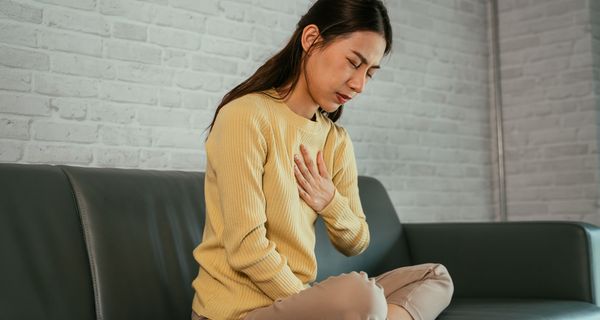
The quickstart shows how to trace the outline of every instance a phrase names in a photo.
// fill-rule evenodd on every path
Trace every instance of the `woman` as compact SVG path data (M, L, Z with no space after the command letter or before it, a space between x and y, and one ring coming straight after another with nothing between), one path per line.
M310 285L316 278L315 240L314 223L319 216L325 221L330 239L338 250L348 256L360 254L369 244L370 234L359 199L356 165L351 141L346 130L334 123L341 115L344 103L363 91L367 81L374 75L382 58L391 51L392 33L386 7L378 0L318 0L301 19L287 46L258 69L255 74L228 93L218 107L206 143L207 163L205 181L206 221L202 242L193 252L201 268L195 280L192 319L425 319L433 319L449 304L453 289L451 278L443 265L426 264L396 269L370 279L363 271L344 274Z

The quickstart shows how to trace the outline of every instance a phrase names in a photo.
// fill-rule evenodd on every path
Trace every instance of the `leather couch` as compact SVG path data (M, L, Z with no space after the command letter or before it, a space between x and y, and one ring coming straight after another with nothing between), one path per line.
M167 171L22 164L0 164L0 319L106 319L190 319L192 293L191 281L197 275L198 267L192 256L192 250L201 240L204 221L203 172ZM575 222L438 223L400 224L391 202L381 183L372 177L359 176L360 195L372 235L369 249L359 256L348 258L337 252L329 242L321 219L316 226L319 281L329 276L362 269L372 276L396 267L436 261L445 265L453 277L455 288L453 303L437 318L442 320L480 319L600 319L599 230L593 225Z

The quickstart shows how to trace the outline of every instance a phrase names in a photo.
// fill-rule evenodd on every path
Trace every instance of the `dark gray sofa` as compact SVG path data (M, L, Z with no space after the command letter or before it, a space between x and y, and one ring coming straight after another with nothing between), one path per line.
M0 319L107 319L189 319L192 294L191 281L197 275L198 267L192 257L192 250L200 242L204 221L203 172L193 172L14 164L0 164ZM361 255L348 258L337 252L330 244L321 220L317 223L317 254L319 266L318 282L328 276L361 269L373 276L396 267L436 261L445 265L453 277L455 288L453 303L437 319L600 319L599 296L600 280L598 228L589 224L572 222L446 223L401 225L383 185L373 178L361 176L359 182L362 203L370 225L371 241L369 249Z

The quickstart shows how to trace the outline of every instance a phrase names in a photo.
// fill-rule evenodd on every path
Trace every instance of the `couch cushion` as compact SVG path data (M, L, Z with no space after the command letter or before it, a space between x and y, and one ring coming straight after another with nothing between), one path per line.
M0 164L0 291L0 319L95 319L93 291L89 264L83 237L83 233L74 198L68 180L59 167L44 165Z
M438 320L541 320L595 320L600 319L600 308L590 303L577 301L555 300L511 299L454 299L452 303L437 319Z
M96 301L99 318L106 320L127 319L189 319L193 292L191 283L198 273L198 266L192 255L192 250L200 243L204 222L204 173L196 172L164 171L129 169L64 167L65 170L76 194L91 260L96 293Z
M353 271L365 271L370 276L375 276L393 269L411 264L404 232L387 192L382 184L374 178L365 176L358 176L358 184L362 207L368 222L371 236L369 246L366 251L355 257L346 257L335 249L329 240L327 232L322 219L317 219L316 230L316 253L318 265L317 281L321 281L331 276Z

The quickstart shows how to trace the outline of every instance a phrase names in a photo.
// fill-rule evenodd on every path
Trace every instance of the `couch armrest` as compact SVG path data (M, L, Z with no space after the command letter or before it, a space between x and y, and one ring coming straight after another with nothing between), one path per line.
M586 301L600 306L600 229L594 225L579 222L546 221L536 222L433 223L403 224L406 234L413 264L432 262L442 263L447 267L453 279L455 287L455 297L500 298L528 298L557 299Z

